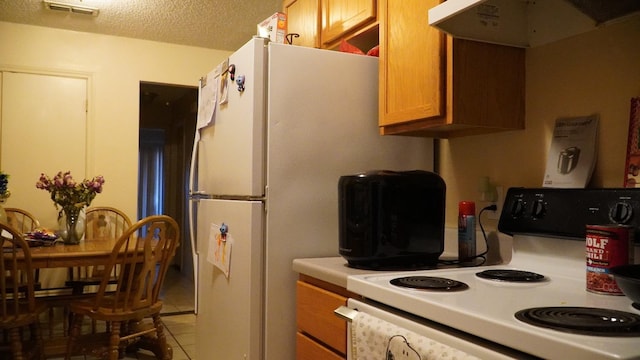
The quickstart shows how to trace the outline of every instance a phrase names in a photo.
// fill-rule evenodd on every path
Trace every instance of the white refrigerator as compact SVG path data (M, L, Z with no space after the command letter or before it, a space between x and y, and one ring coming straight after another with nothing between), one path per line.
M378 96L378 58L274 43L261 38L253 38L214 70L201 84L199 122L192 163L192 222L195 233L193 244L196 273L196 359L222 359L283 360L295 358L295 283L298 275L291 270L293 258L338 256L338 214L337 189L339 176L377 169L404 170L433 168L433 140L424 138L380 136L377 128ZM226 228L225 237L220 236L222 228Z

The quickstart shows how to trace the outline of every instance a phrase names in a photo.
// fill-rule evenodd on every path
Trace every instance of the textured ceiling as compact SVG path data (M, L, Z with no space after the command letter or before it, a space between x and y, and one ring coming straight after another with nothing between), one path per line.
M282 0L81 0L55 0L63 3L100 8L98 16L85 15L46 9L42 0L0 0L0 21L4 21L18 23L134 38L232 51L237 49L256 34L256 24L260 22L282 8Z

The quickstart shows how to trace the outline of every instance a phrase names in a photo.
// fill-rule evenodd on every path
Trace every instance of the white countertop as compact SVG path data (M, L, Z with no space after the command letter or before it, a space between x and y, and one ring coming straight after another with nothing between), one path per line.
M308 258L294 259L293 264L293 271L316 278L344 288L347 286L347 276L352 275L363 275L375 273L384 273L384 271L363 270L350 267L347 265L347 261L341 257L326 257L322 258Z
M395 272L395 271L366 270L349 267L346 260L340 256L335 257L303 258L294 259L293 264L293 271L306 275L346 288L347 284L347 276L352 275L381 274ZM490 231L487 236L495 242L499 241L500 246L494 248L500 253L489 256L488 262L493 264L503 262L508 263L511 258L512 241L510 236L502 234L498 234L494 231ZM455 258L457 255L457 229L451 228L445 228L445 248L441 258ZM479 251L483 251L485 247L483 236L479 231L477 235L478 243L477 247Z

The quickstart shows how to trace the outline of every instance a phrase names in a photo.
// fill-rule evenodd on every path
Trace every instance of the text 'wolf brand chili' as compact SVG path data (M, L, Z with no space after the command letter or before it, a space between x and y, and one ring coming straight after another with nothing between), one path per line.
M618 295L623 295L622 291L618 287L612 274L610 274L610 269L615 266L633 263L633 259L634 253L633 248L634 228L630 226L618 225L586 225L586 287L587 291L601 294Z

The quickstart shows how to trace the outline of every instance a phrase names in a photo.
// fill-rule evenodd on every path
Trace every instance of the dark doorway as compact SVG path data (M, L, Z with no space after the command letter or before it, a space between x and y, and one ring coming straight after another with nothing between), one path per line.
M149 215L164 214L171 216L178 222L181 230L181 243L174 259L174 265L170 271L193 285L193 262L189 229L188 210L189 172L197 115L197 103L198 91L197 87L141 82L140 87L139 142L139 182L138 219ZM168 279L172 276L168 275L164 288L168 288L175 285L184 286L186 281ZM184 295L184 289L174 289L176 293ZM172 301L165 298L165 303L169 308ZM191 304L193 304L193 291L191 291ZM184 311L181 307L172 311Z

